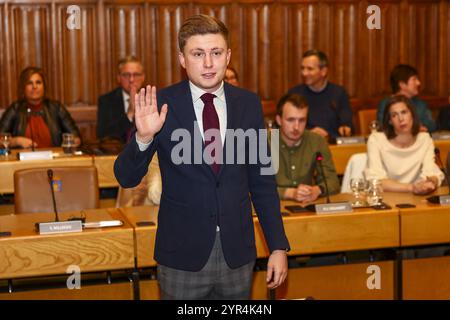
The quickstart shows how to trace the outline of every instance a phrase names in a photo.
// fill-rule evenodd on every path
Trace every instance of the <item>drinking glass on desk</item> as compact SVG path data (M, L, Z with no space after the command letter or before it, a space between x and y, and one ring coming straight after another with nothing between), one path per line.
M74 152L75 150L75 138L74 134L68 133L63 133L62 137L63 137L62 143L61 147L63 148L63 152L66 154L70 154Z
M367 186L367 182L365 179L361 178L352 178L350 181L350 187L353 193L354 197L354 202L352 202L352 206L355 207L360 207L366 205L366 203L363 197L362 196L365 191Z
M381 181L377 179L371 179L368 184L367 195L367 201L370 206L373 206L382 204L382 198L383 200L382 193L382 188Z
M4 132L6 133L0 133L0 142L4 145L5 149L5 156L8 156L9 154L9 145L11 141L11 133L10 133Z

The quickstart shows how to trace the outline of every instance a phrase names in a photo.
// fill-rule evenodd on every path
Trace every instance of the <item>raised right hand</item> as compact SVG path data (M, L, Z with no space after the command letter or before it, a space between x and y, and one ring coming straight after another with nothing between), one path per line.
M157 108L156 87L148 85L146 89L142 88L139 93L134 94L135 120L137 131L136 135L138 140L141 142L146 143L152 140L155 135L160 131L165 121L168 110L167 104L162 105L161 113L159 113ZM134 93L132 89L132 95Z

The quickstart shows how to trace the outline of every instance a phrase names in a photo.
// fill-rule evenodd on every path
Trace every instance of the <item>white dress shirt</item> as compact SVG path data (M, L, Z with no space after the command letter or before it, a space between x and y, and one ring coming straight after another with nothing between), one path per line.
M129 106L130 95L123 90L122 89L122 93L124 105L124 110L125 114L127 114Z

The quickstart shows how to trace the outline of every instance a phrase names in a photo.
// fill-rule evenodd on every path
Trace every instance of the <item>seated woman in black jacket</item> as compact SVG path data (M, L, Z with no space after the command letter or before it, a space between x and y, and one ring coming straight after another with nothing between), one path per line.
M28 67L20 73L18 89L18 100L12 103L5 111L0 121L0 132L10 132L13 137L11 140L11 147L17 147L28 148L34 145L35 147L44 148L61 146L63 133L72 133L75 137L75 145L77 146L81 143L80 132L70 114L67 110L60 102L51 100L46 97L46 80L42 69L35 67Z

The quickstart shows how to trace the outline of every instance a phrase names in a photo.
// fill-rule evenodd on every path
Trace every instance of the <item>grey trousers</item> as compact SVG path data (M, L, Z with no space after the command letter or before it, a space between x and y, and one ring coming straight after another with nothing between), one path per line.
M225 261L220 240L220 232L217 232L215 242L209 258L205 266L200 271L196 272L185 271L171 268L158 264L157 269L157 276L161 293L161 299L166 300L245 300L250 298L253 270L255 261L235 269L230 269Z

